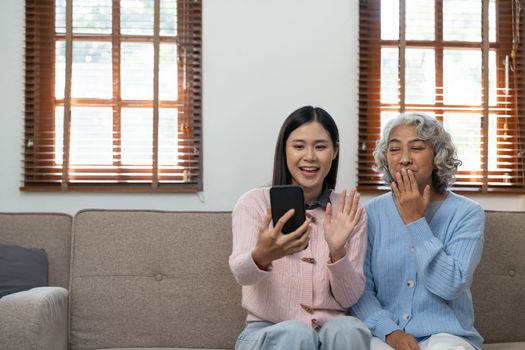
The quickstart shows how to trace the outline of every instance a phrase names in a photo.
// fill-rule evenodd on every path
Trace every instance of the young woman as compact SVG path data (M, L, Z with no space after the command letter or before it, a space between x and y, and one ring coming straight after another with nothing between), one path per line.
M286 235L280 233L284 223L293 216L293 210L288 212L273 226L271 220L269 188L257 188L246 193L240 198L233 211L233 251L230 257L230 267L236 279L242 286L242 304L247 312L247 324L237 340L236 350L251 349L368 349L371 335L366 326L354 317L345 316L347 309L359 299L364 288L363 262L366 249L366 215L359 203L359 194L353 189L348 196L345 190L339 195L332 191L336 184L339 150L339 139L337 127L331 116L324 109L307 106L296 110L285 120L278 137L275 153L273 185L296 184L303 188L308 218L298 229Z
M450 136L438 121L424 114L403 114L388 123L374 153L377 170L383 173L384 180L391 185L392 191L368 202L365 207L368 217L368 246L365 264L367 283L363 296L353 308L354 313L370 327L374 337L371 346L373 350L393 349L398 350L472 350L481 348L482 338L474 328L473 306L470 289L474 271L480 260L483 244L484 212L478 204L447 189L452 182L460 162L456 157L456 151Z

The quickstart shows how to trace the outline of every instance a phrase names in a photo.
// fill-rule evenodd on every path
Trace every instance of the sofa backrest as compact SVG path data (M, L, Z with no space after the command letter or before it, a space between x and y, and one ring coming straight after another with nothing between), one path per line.
M78 213L75 219L71 284L71 341L74 349L110 346L190 346L231 348L243 325L245 314L240 305L240 289L235 282L227 265L227 259L231 249L231 213L195 213L148 211L116 211L86 210ZM472 288L477 328L488 343L525 340L525 329L523 325L525 285L525 212L504 212L486 211L484 252L474 277ZM72 217L66 214L38 213L0 213L0 243L18 245L30 248L44 248L48 254L49 266L49 285L68 288L69 282L71 231Z
M48 284L51 286L59 286L67 289L69 285L70 253L71 243L72 217L66 214L42 213L0 213L0 243L10 245L16 245L28 248L42 248L46 251L48 260Z
M143 347L233 348L234 342L244 325L245 313L241 307L240 287L236 283L228 267L228 257L231 251L231 213L218 213L111 210L85 210L77 213L74 220L70 300L70 344L72 349Z
M507 212L485 211L485 239L483 253L480 264L475 272L472 290L475 312L475 326L488 343L499 342L512 342L525 341L525 329L524 325L525 305L524 301L525 293L525 212Z

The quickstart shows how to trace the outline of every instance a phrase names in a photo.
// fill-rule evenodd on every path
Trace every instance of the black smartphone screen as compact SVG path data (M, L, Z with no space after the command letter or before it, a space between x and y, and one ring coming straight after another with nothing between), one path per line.
M279 185L270 187L270 195L272 218L274 226L281 217L289 210L293 208L295 211L294 215L286 222L282 230L283 235L295 231L299 226L303 224L306 219L304 199L303 189L297 185Z

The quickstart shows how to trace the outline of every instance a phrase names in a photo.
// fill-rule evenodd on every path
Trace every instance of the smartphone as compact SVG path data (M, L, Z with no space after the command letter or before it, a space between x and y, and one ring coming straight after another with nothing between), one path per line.
M278 220L289 210L293 208L295 211L294 215L287 221L283 227L282 232L284 235L294 231L303 224L306 219L304 196L302 187L295 185L278 185L270 187L270 195L272 218L273 223L275 227Z

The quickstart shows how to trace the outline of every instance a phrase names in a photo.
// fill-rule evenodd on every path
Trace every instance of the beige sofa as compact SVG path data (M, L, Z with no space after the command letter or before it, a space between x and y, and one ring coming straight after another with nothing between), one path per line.
M67 348L67 334L68 288L69 282L72 217L65 214L0 213L0 244L18 245L30 248L44 248L48 256L48 282L51 287L36 288L28 291L8 295L0 299L0 350L27 350L32 349L51 350L61 350Z
M244 323L244 313L240 305L240 288L235 282L229 270L227 261L231 248L231 213L92 210L83 210L74 217L71 242L71 217L61 214L0 214L0 243L16 244L28 247L44 247L48 253L50 286L0 298L0 349L152 349L156 348L179 349L190 348L213 349L231 349ZM483 349L525 349L525 307L523 301L525 284L525 213L486 212L486 242L482 261L477 271L472 289L476 311L476 326L487 341Z

